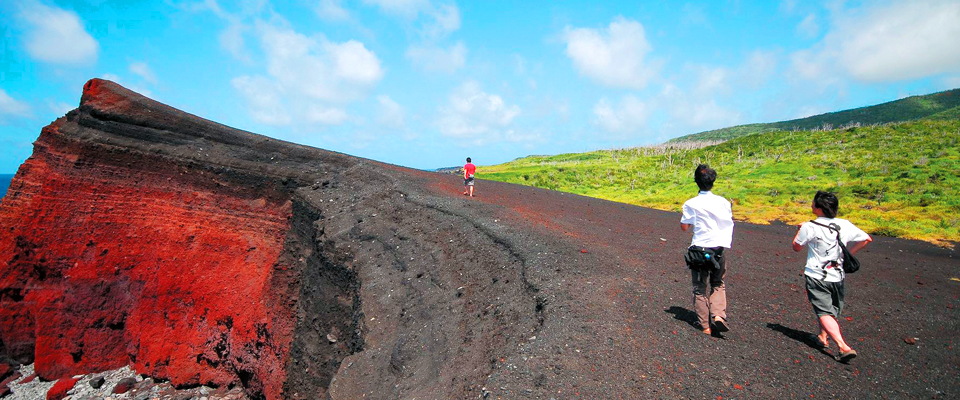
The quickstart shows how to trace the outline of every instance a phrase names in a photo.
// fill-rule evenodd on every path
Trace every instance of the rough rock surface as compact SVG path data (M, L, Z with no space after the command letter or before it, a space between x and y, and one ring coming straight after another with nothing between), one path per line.
M46 395L46 400L62 400L66 397L69 390L73 389L76 384L81 378L77 377L75 378L64 378L57 381L49 390Z
M728 264L729 321L733 330L720 337L705 336L693 324L689 278L681 255L690 238L679 230L677 214L507 184L480 181L475 199L461 197L458 177L411 170L275 140L225 127L159 104L104 80L88 82L79 108L45 128L0 207L0 338L6 356L22 364L35 359L39 377L48 380L132 365L135 371L185 391L200 385L242 388L249 397L308 399L612 398L823 397L960 397L960 357L956 351L960 289L955 251L922 243L881 238L861 254L865 270L850 278L843 330L861 356L848 365L838 363L811 342L815 321L802 289L802 255L788 249L795 227L739 224ZM919 338L914 346L904 344L903 337Z

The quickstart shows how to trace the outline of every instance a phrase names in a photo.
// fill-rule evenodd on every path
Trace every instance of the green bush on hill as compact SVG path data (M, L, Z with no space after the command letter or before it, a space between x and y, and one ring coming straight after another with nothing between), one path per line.
M841 202L840 214L873 234L936 241L960 241L960 149L960 120L931 118L907 123L815 131L775 131L741 137L714 145L682 144L524 158L500 165L478 168L479 177L574 193L665 210L678 211L683 201L696 194L697 188L692 179L692 170L700 162L711 164L720 175L714 192L733 201L735 218L748 222L765 223L778 220L793 224L811 219L810 202L817 189L837 192Z

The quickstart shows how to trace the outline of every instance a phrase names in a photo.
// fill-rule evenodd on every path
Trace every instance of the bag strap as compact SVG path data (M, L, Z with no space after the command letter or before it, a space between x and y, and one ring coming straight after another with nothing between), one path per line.
M814 220L809 221L816 225L827 228L832 231L836 233L837 244L841 249L840 257L837 261L838 265L842 262L840 262L847 252L846 246L844 245L840 235L840 226L833 227L835 226L820 223ZM843 269L839 268L841 275L841 280L844 275ZM823 269L826 270L826 268Z

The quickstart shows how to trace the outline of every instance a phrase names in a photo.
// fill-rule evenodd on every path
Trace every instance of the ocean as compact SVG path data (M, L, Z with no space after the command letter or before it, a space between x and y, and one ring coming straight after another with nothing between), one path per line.
M0 174L0 202L2 202L2 197L4 197L14 176L15 175L9 174Z

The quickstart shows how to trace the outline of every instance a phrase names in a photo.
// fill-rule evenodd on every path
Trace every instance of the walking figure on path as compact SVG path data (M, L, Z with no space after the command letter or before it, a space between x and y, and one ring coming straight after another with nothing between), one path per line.
M843 253L837 238L843 241L851 254L854 254L873 240L869 235L845 219L836 218L839 205L838 198L833 193L818 191L815 195L811 208L817 218L800 226L793 242L793 249L798 252L807 248L807 258L804 272L807 295L817 316L819 328L818 340L824 348L829 348L829 339L833 339L840 351L839 361L846 362L857 356L857 352L846 344L841 334L838 320L844 306L844 288Z
M464 183L465 187L463 195L468 195L473 198L474 194L474 177L476 170L476 166L471 162L471 158L467 156L466 161L467 162L464 166Z
M705 164L701 164L695 168L694 179L700 190L697 196L686 201L682 207L681 230L686 231L693 227L693 236L685 260L691 271L694 299L694 305L698 319L704 333L711 334L711 322L716 332L725 332L729 330L727 323L725 286L723 279L726 271L724 250L731 247L734 227L731 204L726 199L711 192L717 176L717 172ZM709 282L710 292L706 291Z

